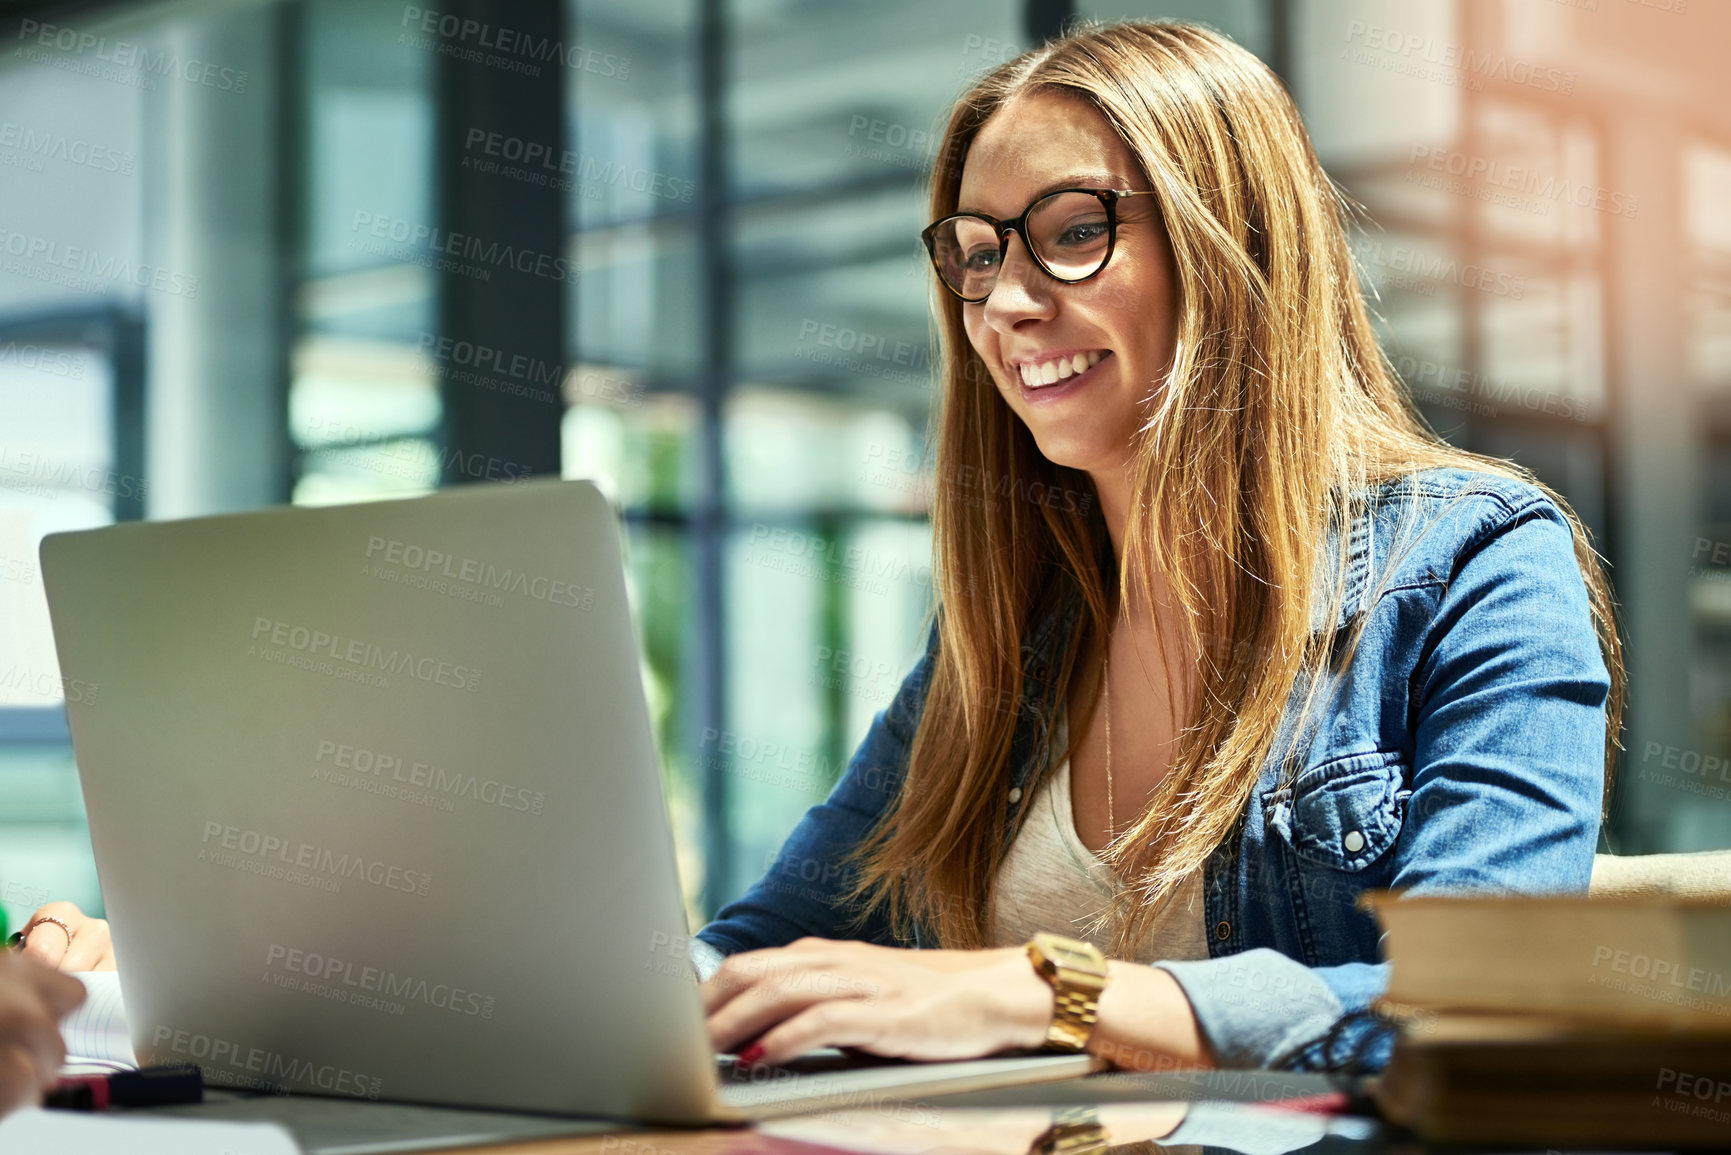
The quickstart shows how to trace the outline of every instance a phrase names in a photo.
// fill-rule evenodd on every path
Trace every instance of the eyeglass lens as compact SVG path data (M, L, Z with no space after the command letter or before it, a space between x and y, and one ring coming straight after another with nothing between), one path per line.
M1088 192L1064 191L1043 198L1028 211L1025 241L1048 270L1060 280L1073 281L1092 275L1102 267L1110 248L1110 223L1102 199ZM964 298L975 299L987 296L995 285L1001 264L1000 244L996 230L984 220L963 216L946 219L933 234L933 249L941 276Z

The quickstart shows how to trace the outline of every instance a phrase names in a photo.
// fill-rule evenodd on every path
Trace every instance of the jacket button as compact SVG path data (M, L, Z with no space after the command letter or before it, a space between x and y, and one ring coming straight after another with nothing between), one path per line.
M1215 933L1217 938L1221 940L1225 940L1229 938L1231 933L1231 927L1229 922L1225 920L1221 920L1215 927Z
M1020 787L1012 787L1008 793L1008 800L1012 805L1020 802L1023 792Z
M1345 833L1343 840L1343 846L1348 853L1358 853L1365 845L1365 839L1361 832L1355 830Z

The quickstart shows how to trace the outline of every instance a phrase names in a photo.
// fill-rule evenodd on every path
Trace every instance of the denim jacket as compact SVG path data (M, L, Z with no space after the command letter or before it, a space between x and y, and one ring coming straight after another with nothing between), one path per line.
M1608 681L1566 521L1556 506L1533 486L1485 474L1434 469L1382 485L1351 523L1337 621L1344 637L1363 615L1360 644L1316 677L1326 680L1302 730L1295 726L1305 678L1288 701L1285 731L1305 751L1294 779L1276 742L1234 831L1206 861L1203 890L1210 959L1156 962L1179 981L1219 1066L1331 1070L1349 1053L1362 1071L1385 1064L1389 1040L1366 1009L1388 984L1378 925L1355 901L1366 890L1585 893L1591 875L1603 789ZM935 626L923 657L873 724L834 791L802 818L762 879L696 936L720 955L818 936L905 946L931 945L929 933L900 940L880 913L857 925L839 900L850 878L848 859L899 791L937 643ZM1021 711L1008 765L1006 849L1046 767L1035 756L1053 719L1044 708ZM1077 596L1032 627L1021 648L1028 703L1039 702L1058 647L1082 620ZM1329 535L1325 571L1340 572L1340 534ZM1313 629L1326 625L1325 596L1312 614Z

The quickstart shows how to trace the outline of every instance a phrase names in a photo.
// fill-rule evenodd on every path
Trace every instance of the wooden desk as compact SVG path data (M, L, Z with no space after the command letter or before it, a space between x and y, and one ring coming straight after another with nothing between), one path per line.
M919 1100L881 1099L866 1106L773 1120L757 1126L700 1130L631 1129L601 1122L500 1115L347 1100L212 1094L210 1103L196 1107L157 1109L160 1113L282 1123L307 1151L385 1138L395 1129L426 1137L425 1143L396 1148L404 1152L470 1152L476 1155L841 1155L1028 1155L1032 1143L1053 1124L1054 1117L1086 1117L1089 1110L1113 1145L1175 1136L1172 1141L1231 1147L1223 1138L1255 1134L1263 1152L1303 1148L1332 1134L1349 1142L1372 1123L1254 1105L1259 1101L1314 1097L1331 1089L1323 1077L1259 1071L1185 1071L1156 1074L1109 1073L1080 1080ZM451 1146L449 1138L502 1127L537 1126L540 1134ZM1288 1147L1269 1146L1266 1140L1285 1135ZM588 1133L548 1135L549 1127Z

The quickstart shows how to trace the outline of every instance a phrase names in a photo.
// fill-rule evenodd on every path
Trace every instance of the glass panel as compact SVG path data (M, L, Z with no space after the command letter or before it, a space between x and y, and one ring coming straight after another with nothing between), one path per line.
M381 2L355 3L351 0L309 0L304 6L307 73L307 261L315 276L398 263L385 253L410 243L391 237L396 226L429 226L432 222L432 181L428 179L433 115L428 95L433 56L402 41L402 7Z
M699 111L697 96L697 26L699 15L697 0L655 0L626 7L615 4L578 0L567 7L580 44L602 58L595 66L574 70L567 85L572 109L567 118L567 142L555 168L569 187L572 218L582 231L615 222L691 212L697 196Z
M705 755L717 759L729 775L731 830L737 848L734 893L753 882L805 808L823 797L845 767L875 713L886 705L919 655L920 625L931 604L930 535L925 524L842 517L757 522L733 532L728 543L729 725L726 734L712 735Z
M728 118L732 149L730 175L739 197L752 201L775 191L856 186L885 182L912 187L929 167L941 128L937 120L968 78L1021 52L1017 5L970 1L935 5L915 0L888 0L875 4L809 6L793 0L746 0L731 6Z
M821 629L828 604L841 596L840 589L823 557L827 548L811 544L825 539L817 526L808 523L792 525L754 525L729 535L725 581L729 648L726 666L728 721L724 733L705 735L704 757L716 760L728 775L729 832L734 844L735 877L728 881L728 893L739 893L753 881L807 807L820 800L834 768L822 760L834 756L825 728L825 693L809 679L825 639Z
M1731 392L1731 150L1696 143L1685 154L1683 163L1686 239L1697 261L1688 296L1688 353L1690 374L1703 390L1720 396Z
M1453 189L1477 202L1485 229L1494 235L1573 246L1595 245L1603 216L1629 216L1639 211L1639 199L1632 193L1602 187L1598 182L1596 139L1589 125L1578 121L1560 125L1546 111L1489 101L1479 101L1474 123L1477 135L1468 148L1448 158L1443 170L1452 180Z
M308 337L298 344L293 358L294 386L289 399L290 432L298 444L309 449L338 443L375 441L394 435L426 433L437 425L442 411L434 373L442 364L402 344L334 338Z
M558 167L568 186L578 280L568 299L568 337L573 356L651 381L691 385L700 371L703 273L692 222L700 201L697 0L660 0L627 8L588 0L570 0L568 11L580 43L601 58L600 66L574 71L568 87L571 106Z
M568 297L569 333L574 334L576 351L584 358L646 375L649 379L690 385L699 373L702 354L700 331L701 254L691 229L671 224L636 223L586 230L575 240L578 282Z
M92 528L112 522L115 497L139 498L145 483L114 470L113 380L110 362L96 350L23 337L0 340L0 413L7 415L0 445L0 732L0 904L14 928L46 901L65 898L99 914L102 910L73 757L66 740L61 705L66 698L97 697L101 686L61 676L39 564L40 540L49 533Z
M57 33L32 38L15 18L0 75L0 381L0 905L13 928L45 901L63 898L102 914L74 760L66 738L63 701L68 697L102 690L61 676L39 566L39 542L48 533L92 528L113 522L117 503L135 511L146 497L145 479L123 472L115 457L120 439L140 432L117 424L115 367L108 354L115 328L148 311L156 300L198 292L175 253L166 252L144 227L146 173L173 147L172 134L147 118L146 109L207 96L228 100L232 94L180 88L179 78L120 62L99 62L91 42L67 49ZM163 47L154 30L140 29L127 37L151 55ZM40 13L43 28L71 23L72 12ZM128 409L137 399L138 380L126 380Z
M694 658L692 640L696 635L696 575L684 532L639 524L629 526L626 543L628 592L644 646L644 681L651 719L663 760L664 783L688 914L694 926L701 924L700 897L704 880L702 791L703 779L701 735L694 735L688 721L692 705L686 693L686 672Z
M443 463L435 434L442 416L440 378L453 374L476 377L475 370L434 335L434 279L426 263L426 237L433 226L431 54L401 35L402 10L387 4L308 0L303 9L306 48L305 279L294 294L295 312L302 329L292 347L288 410L290 437L299 452L291 500L304 505L356 501L426 493L442 482Z
M923 210L910 191L892 191L813 208L752 216L739 230L740 276L737 345L741 374L755 380L856 394L910 413L923 413L931 401L932 355L927 296L936 280L917 240Z
M737 509L755 514L791 512L803 509L922 509L929 490L920 471L919 429L902 413L841 398L827 398L799 392L751 389L737 391L727 406L725 454L728 466L728 488Z
M1686 150L1683 157L1686 239L1692 246L1720 253L1731 253L1731 149L1696 142Z
M1520 277L1521 294L1487 298L1484 311L1485 398L1500 409L1518 414L1559 416L1569 420L1597 419L1605 403L1600 288L1596 274L1586 272L1567 277L1532 275Z
M1454 0L1402 5L1395 13L1375 0L1326 0L1301 3L1281 0L1287 7L1292 28L1290 89L1296 97L1316 151L1334 177L1347 179L1368 203L1440 223L1456 214L1455 198L1439 187L1427 162L1460 136L1467 93L1457 70L1434 67L1435 57L1457 49L1461 41L1461 5ZM1431 60L1410 60L1399 50L1407 41L1424 47ZM1267 57L1253 41L1241 36L1240 40Z
M702 487L699 413L695 398L685 393L647 394L640 405L614 405L593 402L570 405L562 425L563 476L594 480L618 507L628 510L682 511L697 506Z

